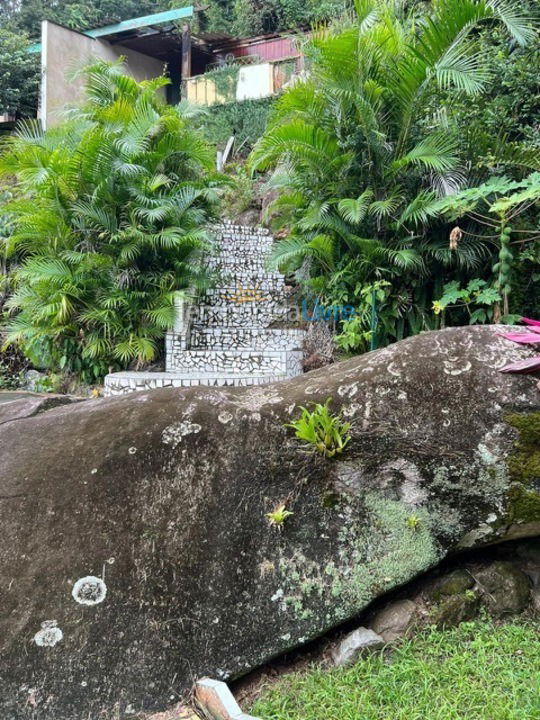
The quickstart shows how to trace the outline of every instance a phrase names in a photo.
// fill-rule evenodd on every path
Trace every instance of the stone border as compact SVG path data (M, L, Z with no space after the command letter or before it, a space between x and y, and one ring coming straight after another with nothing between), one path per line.
M194 691L194 698L197 708L201 710L205 717L209 720L260 720L244 713L242 711L228 687L226 683L208 678L204 678L195 682Z

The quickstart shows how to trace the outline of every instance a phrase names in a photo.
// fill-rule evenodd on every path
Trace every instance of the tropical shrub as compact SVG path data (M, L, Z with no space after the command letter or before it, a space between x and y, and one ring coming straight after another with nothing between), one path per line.
M216 201L216 183L221 180L212 174L214 153L178 107L165 106L157 92L168 82L164 77L139 83L124 74L122 63L108 64L100 61L85 68L86 102L55 127L43 132L36 122L23 122L14 136L8 139L0 163L1 173L16 176L15 199L6 206L15 227L7 243L7 252L21 261L13 276L14 292L9 301L8 341L19 345L37 366L80 373L88 383L100 378L109 370L147 363L155 359L163 332L173 324L175 298L182 289L202 280L196 257L207 241L206 224Z
M437 100L480 96L490 84L490 74L478 46L478 30L487 25L500 27L520 47L537 37L528 18L507 4L498 0L439 0L408 13L404 2L356 0L353 14L335 26L319 29L306 44L310 76L287 91L277 103L268 129L253 151L251 162L254 170L275 169L270 185L281 193L271 209L276 225L285 236L273 252L273 264L283 270L294 271L305 292L322 296L326 304L361 304L361 289L380 281L389 281L394 302L387 303L382 323L388 328L386 341L433 326L432 301L441 297L444 282L489 273L494 246L490 239L466 227L466 242L449 245L447 225L441 218L440 199L479 179L477 168L471 177L468 148L464 145L458 124ZM500 165L535 169L540 167L539 151L516 143L493 140L490 173Z
M499 297L495 306L493 319L497 321L501 318L500 300L502 299L504 316L509 315L509 297L512 289L513 273L516 266L514 254L517 249L521 260L531 251L537 262L539 257L540 223L538 217L533 214L540 201L540 173L534 172L519 182L503 176L493 178L477 187L461 191L440 201L439 209L455 221L471 220L480 225L488 228L497 248L497 260L492 268L494 276L494 285ZM513 227L509 223L518 222L523 213L528 213L527 226L521 228ZM460 226L455 227L456 238L461 236L462 232Z
M438 315L450 307L463 309L467 313L469 324L474 324L490 322L494 319L494 306L501 301L501 295L495 288L489 287L486 281L478 279L473 279L464 288L459 281L452 281L444 286L442 297L433 303L433 311Z
M522 47L509 39L503 27L490 26L483 29L478 35L478 46L491 77L491 81L480 96L457 96L451 91L442 99L448 113L458 126L464 146L470 153L469 158L472 169L478 168L480 172L489 164L494 139L507 137L511 140L525 140L540 147L540 127L538 113L540 102L540 81L537 70L540 60L540 38ZM540 7L536 0L520 0L516 5L522 13L531 16L536 25L540 19ZM437 102L441 98L433 98Z

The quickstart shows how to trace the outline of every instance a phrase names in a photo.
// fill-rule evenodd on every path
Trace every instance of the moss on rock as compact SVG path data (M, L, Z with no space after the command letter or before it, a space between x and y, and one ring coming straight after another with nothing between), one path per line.
M516 413L506 416L507 423L519 431L519 436L513 455L509 458L508 465L511 480L520 482L526 485L540 483L540 412L516 414Z
M478 596L471 589L466 591L444 597L432 608L431 615L432 622L439 628L447 628L454 627L465 621L469 621L475 618L478 614L480 605Z
M463 593L474 585L474 580L470 573L463 569L458 569L447 575L438 582L433 594L434 599L437 600L444 596L450 596Z
M503 561L496 561L490 566L476 574L476 580L483 594L483 599L490 614L497 616L522 612L527 607L530 597L530 585L527 576L518 568L509 562Z
M527 523L540 521L540 493L534 490L530 490L516 484L509 489L508 498L508 508L507 519L513 523Z
M508 461L509 476L512 484L507 494L507 510L505 522L520 524L540 521L540 411L530 413L515 413L506 417L506 422L520 432L514 450Z

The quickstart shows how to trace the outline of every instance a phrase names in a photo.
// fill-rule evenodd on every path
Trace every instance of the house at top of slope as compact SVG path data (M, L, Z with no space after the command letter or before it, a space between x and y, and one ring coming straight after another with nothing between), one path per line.
M41 55L42 80L39 116L45 128L57 122L62 108L77 101L82 91L83 81L80 77L73 79L73 72L95 57L111 61L124 56L128 72L138 80L154 78L166 72L172 83L161 91L169 103L173 104L184 98L194 104L209 105L247 99L268 97L276 93L303 69L303 58L293 37L286 35L271 35L242 39L233 38L223 33L191 33L190 21L194 11L191 6L124 21L103 27L82 32L71 30L50 21L43 21L41 42L30 47L29 52Z

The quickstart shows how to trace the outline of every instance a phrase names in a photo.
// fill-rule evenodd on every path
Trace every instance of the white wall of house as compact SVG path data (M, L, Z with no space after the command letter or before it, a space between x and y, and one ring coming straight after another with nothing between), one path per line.
M95 39L79 32L68 29L49 21L43 21L42 26L42 47L41 54L42 76L40 108L39 114L45 128L60 122L62 109L67 105L75 103L82 98L84 81L82 77L71 80L69 75L82 67L94 58L100 58L107 61L116 61L121 55L126 58L128 71L136 80L150 79L163 74L163 63L156 59L129 49L111 45L106 39ZM165 96L165 88L160 91Z

